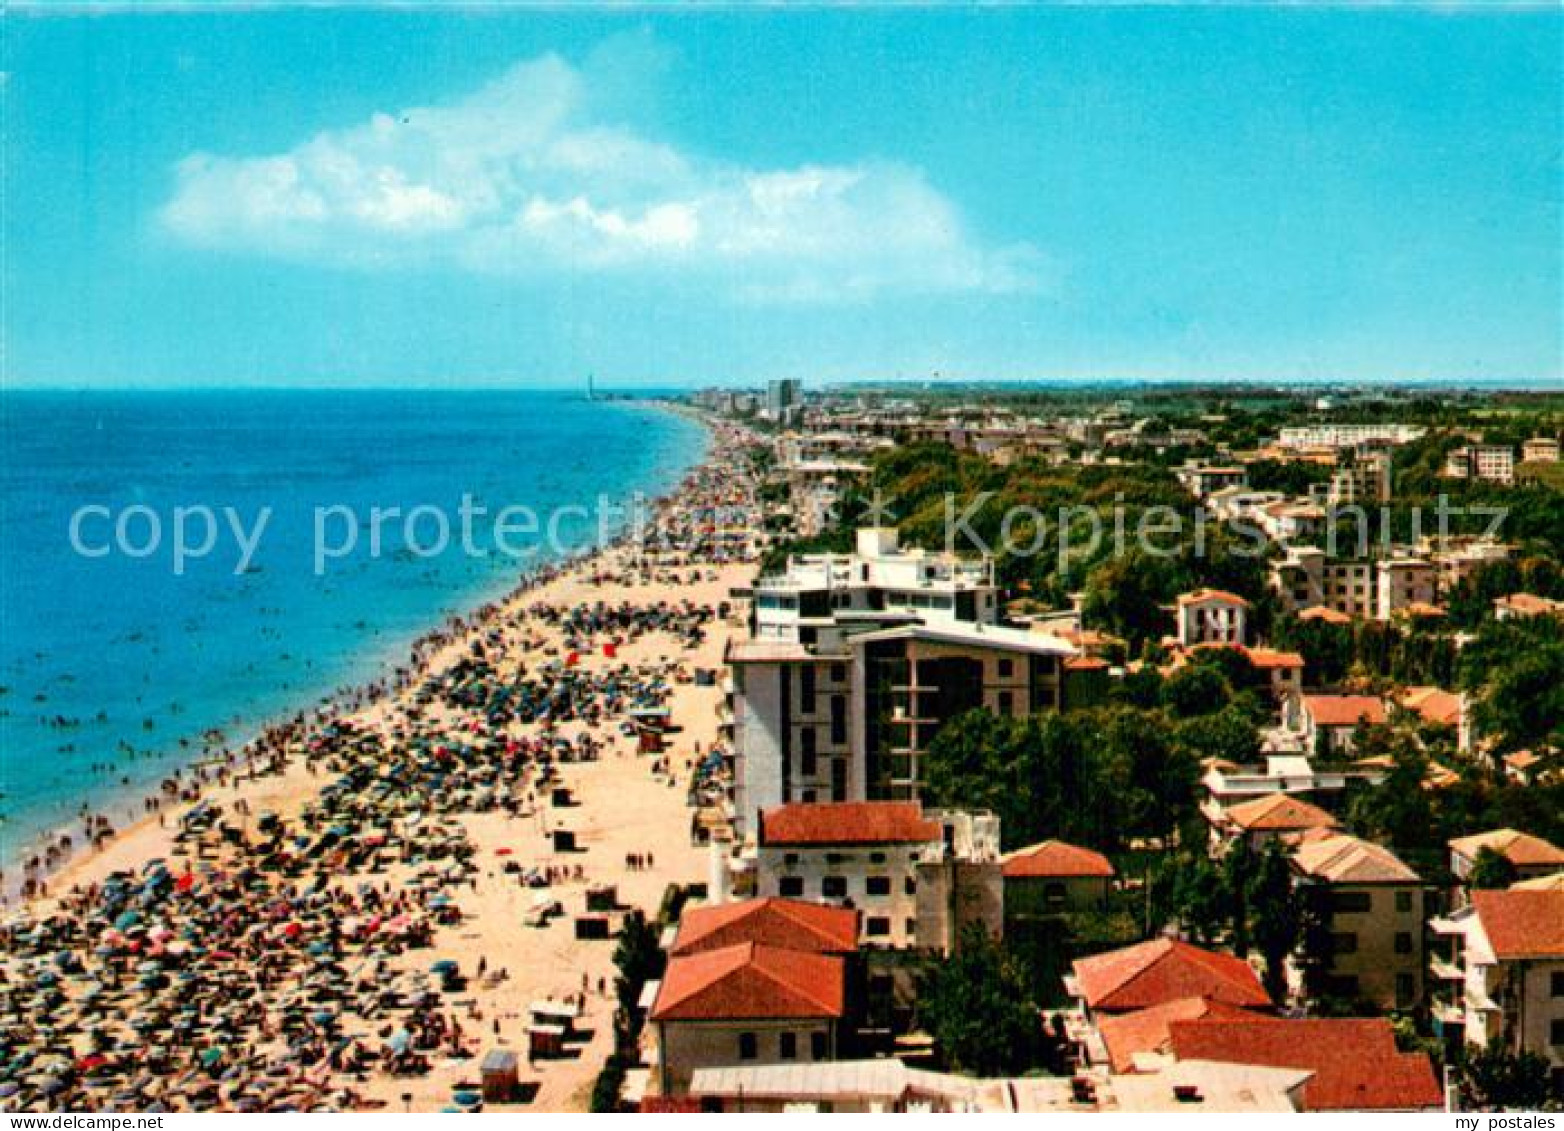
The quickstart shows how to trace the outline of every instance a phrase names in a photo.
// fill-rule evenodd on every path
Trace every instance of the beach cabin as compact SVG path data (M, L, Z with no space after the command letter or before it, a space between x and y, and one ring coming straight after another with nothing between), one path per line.
M580 1011L573 1003L546 1000L532 1002L529 1006L530 1019L527 1028L530 1056L534 1058L558 1057L564 1054L566 1042L572 1037L574 1024L580 1015Z
M481 1085L482 1097L485 1103L505 1103L514 1101L519 1088L519 1058L513 1050L496 1048L487 1052L481 1063Z

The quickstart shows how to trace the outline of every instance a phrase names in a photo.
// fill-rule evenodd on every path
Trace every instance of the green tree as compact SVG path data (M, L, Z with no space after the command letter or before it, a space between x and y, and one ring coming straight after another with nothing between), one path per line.
M1303 939L1303 911L1293 886L1288 854L1278 840L1271 840L1261 854L1247 889L1247 902L1251 917L1251 934L1265 961L1264 984L1273 1001L1281 1003L1287 1000L1286 962Z
M1205 664L1189 664L1176 671L1165 680L1162 689L1162 702L1178 717L1186 719L1214 713L1229 704L1233 696L1233 688L1220 670L1214 666Z
M1481 1108L1504 1110L1539 1110L1549 1103L1552 1097L1549 1063L1543 1056L1527 1051L1513 1052L1495 1044L1469 1052L1455 1063L1458 1084L1468 1104Z
M660 976L665 960L656 929L638 908L626 913L620 930L613 960L617 972L615 984L620 1008L625 1017L632 1016L644 983Z
M970 927L962 934L957 951L948 958L931 962L924 970L918 1000L919 1020L932 1036L945 1063L954 1071L981 1076L1019 1075L1037 1066L1042 1056L1043 1029L1040 1012L1029 998L1028 980L1020 963L980 927Z
M1484 846L1477 854L1468 878L1469 886L1475 889L1490 890L1507 888L1518 880L1518 874L1515 866L1508 858L1491 847Z
M1220 869L1204 854L1186 857L1179 862L1174 873L1171 894L1171 904L1180 926L1200 944L1209 945L1220 940L1232 923L1232 902L1230 889Z

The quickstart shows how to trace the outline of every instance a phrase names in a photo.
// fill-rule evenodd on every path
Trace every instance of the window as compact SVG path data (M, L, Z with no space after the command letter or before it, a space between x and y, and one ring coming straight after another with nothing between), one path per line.
M793 1060L797 1058L797 1034L790 1032L783 1032L779 1038L779 1057L783 1060Z
M1372 910L1372 897L1370 893L1362 892L1334 891L1331 895L1330 903L1332 911L1339 913L1365 913Z
M830 672L829 677L831 682L839 684L846 680L846 665L837 663L830 666Z
M818 1061L827 1059L828 1053L827 1038L824 1032L813 1032L810 1037L811 1053L811 1059Z
M791 898L801 898L803 894L803 878L796 876L785 876L779 880L779 892L782 897Z
M1338 955L1345 955L1356 954L1358 947L1358 936L1351 932L1338 932L1331 935L1333 952Z
M888 917L872 916L865 920L865 935L869 938L882 938L890 935L890 921Z
M869 876L866 882L866 893L870 896L885 897L891 895L891 882L889 876Z
M804 714L813 714L815 710L816 680L816 671L812 666L804 665L800 672L800 711Z
M847 705L846 698L841 695L832 695L830 702L830 714L831 742L835 745L839 746L846 743L847 739L846 714Z
M814 803L816 800L816 791L812 789L806 789L801 792L801 801L806 804Z
M905 934L908 939L916 939L917 933L917 920L914 918L907 918L904 922L904 930Z
M1013 694L1008 691L1000 691L997 697L997 713L1002 717L1011 717L1014 713Z
M1044 900L1048 907L1055 908L1063 906L1066 901L1066 887L1062 882L1052 881L1046 883L1044 887Z
M847 882L844 876L827 876L821 880L821 893L824 898L845 898L847 894Z
M817 732L814 726L805 726L800 730L801 750L801 772L803 777L812 778L817 774Z
M884 864L887 858L886 852L870 852L869 857L870 863L875 864Z
M1397 932L1394 939L1394 945L1395 953L1400 954L1411 954L1413 951L1413 938L1410 932Z
M1554 1046L1564 1046L1564 1018L1554 1018L1550 1024L1550 1044Z
M1413 907L1413 893L1409 891L1397 891L1395 894L1395 911L1404 913L1412 911Z
M1560 997L1564 997L1564 971L1552 971L1550 977L1550 984L1551 996L1556 998Z
M914 876L906 876L904 883L904 893L909 896L917 894L917 882Z
M758 1055L758 1045L756 1033L751 1032L744 1032L739 1035L739 1059L744 1060L755 1060Z
M1013 660L1008 658L1002 658L998 660L998 676L1001 678L1010 678L1013 673Z
M1411 973L1397 973L1395 981L1395 992L1397 1008L1405 1009L1415 1004L1415 979Z

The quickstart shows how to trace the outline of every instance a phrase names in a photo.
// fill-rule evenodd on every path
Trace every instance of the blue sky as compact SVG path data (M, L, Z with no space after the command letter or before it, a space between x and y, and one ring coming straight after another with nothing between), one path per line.
M525 384L678 385L769 378L1136 378L1564 379L1561 339L1561 11L1476 5L1422 9L1179 7L744 10L293 9L75 13L12 9L5 21L4 377L10 385L468 385Z

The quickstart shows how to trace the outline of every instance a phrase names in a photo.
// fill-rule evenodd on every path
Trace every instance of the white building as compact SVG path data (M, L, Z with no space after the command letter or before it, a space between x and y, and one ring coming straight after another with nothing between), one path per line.
M1445 469L1445 475L1455 478L1478 479L1509 485L1514 482L1515 456L1514 449L1507 446L1482 444L1459 447L1449 452Z
M1246 634L1246 618L1250 602L1233 593L1207 588L1179 595L1176 602L1177 638L1179 645L1186 648L1205 643L1243 645Z
M1399 424L1320 424L1314 425L1285 427L1280 430L1277 444L1285 448L1308 449L1336 449L1378 444L1398 445L1411 442L1422 437L1426 430L1419 426Z
M1432 931L1449 943L1445 953L1432 961L1431 974L1441 988L1432 1013L1449 1036L1476 1047L1496 1045L1513 1052L1528 1051L1544 1057L1551 1065L1555 1090L1564 1089L1564 891L1486 890L1472 893L1472 902L1445 918L1431 920Z
M756 830L755 882L757 895L822 903L858 910L863 947L952 952L963 927L975 922L997 937L1003 930L1003 889L998 818L990 814L926 810L914 802L862 802L785 805L761 811Z
M992 623L998 618L998 594L991 560L973 561L901 547L894 528L859 529L854 554L811 554L791 557L782 573L759 578L755 591L755 635L757 639L797 641L813 645L816 632L834 625L840 613L861 613L878 615L904 613L924 622L949 621Z

